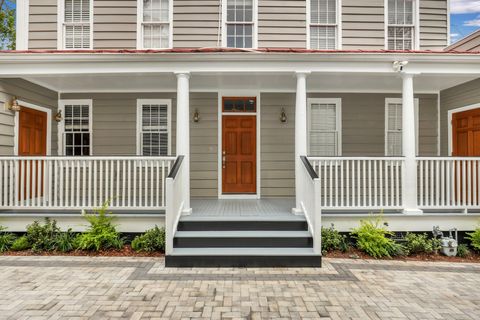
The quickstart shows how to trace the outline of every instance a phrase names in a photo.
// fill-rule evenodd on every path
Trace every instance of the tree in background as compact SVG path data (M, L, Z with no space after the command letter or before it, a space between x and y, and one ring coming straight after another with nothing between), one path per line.
M15 40L16 36L15 27L15 5L16 1L12 0L0 0L0 48L14 50L15 48Z

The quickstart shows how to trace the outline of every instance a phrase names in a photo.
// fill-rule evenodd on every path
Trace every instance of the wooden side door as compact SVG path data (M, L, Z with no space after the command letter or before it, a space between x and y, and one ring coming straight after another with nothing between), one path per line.
M256 193L256 116L226 115L222 121L223 142L222 151L222 179L223 193L235 193L239 194Z
M470 110L464 112L454 113L452 117L452 136L453 140L452 147L452 155L460 157L476 157L480 156L480 108L476 109ZM457 186L463 186L463 171L468 172L469 167L463 168L466 165L461 161L457 161L454 169L456 173L455 181ZM461 201L467 193L463 189L455 191L456 201ZM470 192L472 194L480 188L479 178L477 175L476 180L478 181L473 181ZM477 164L473 164L473 167L469 169L472 171L470 181L474 179L474 171L478 172Z
M19 112L18 151L19 156L47 156L47 124L48 118L47 113L22 106ZM25 172L23 172L23 182L18 185L23 187L24 196L22 200L29 198L34 198L43 196L44 188L44 170L43 161L27 161L20 168L19 179L22 179L22 167Z

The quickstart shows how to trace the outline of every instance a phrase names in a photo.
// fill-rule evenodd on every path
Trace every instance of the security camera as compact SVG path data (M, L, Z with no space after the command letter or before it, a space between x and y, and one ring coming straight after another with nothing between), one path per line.
M404 68L408 63L408 61L395 61L393 64L393 68L395 72L403 72Z

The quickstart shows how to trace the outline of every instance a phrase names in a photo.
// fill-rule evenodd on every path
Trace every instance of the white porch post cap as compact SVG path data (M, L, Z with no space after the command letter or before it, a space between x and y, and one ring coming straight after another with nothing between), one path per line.
M189 78L190 76L190 71L175 71L174 74L178 77L176 78L181 77L185 77Z
M295 71L295 75L298 77L303 76L305 77L311 74L311 71Z

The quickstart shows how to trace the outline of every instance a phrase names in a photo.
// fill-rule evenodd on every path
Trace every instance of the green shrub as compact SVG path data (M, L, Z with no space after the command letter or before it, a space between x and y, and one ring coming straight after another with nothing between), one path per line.
M323 226L321 230L322 246L322 252L327 252L335 250L339 250L345 253L348 249L348 245L347 241L346 236L342 235L335 229L333 223L330 228L323 228Z
M405 238L406 242L405 247L409 254L430 253L436 253L440 248L440 240L435 238L430 239L426 233L422 234L407 233Z
M480 251L480 227L479 227L472 233L467 233L467 237L465 237L471 241L471 245L475 250Z
M356 240L356 246L363 251L375 258L390 257L404 254L404 248L388 237L393 235L393 232L388 231L386 227L382 225L383 220L381 216L377 216L366 220L361 220L359 227L352 230L352 235Z
M143 252L153 252L158 251L165 252L165 232L164 227L160 229L157 225L155 227L147 231L143 234L135 237L131 244L133 250Z
M65 252L69 252L75 249L76 240L76 236L75 235L70 228L66 232L62 232L58 234L56 241L56 248L58 251Z
M469 249L467 245L465 244L459 244L457 250L457 256L462 258L466 258L467 257L471 254Z
M14 241L11 247L11 250L16 251L22 251L26 250L31 249L31 245L28 240L26 236L21 236Z
M36 221L27 227L27 231L26 235L27 239L30 244L32 249L34 252L47 251L53 251L57 250L57 241L61 231L59 227L57 227L57 222L47 217L43 225Z
M10 249L16 238L14 234L7 232L5 232L6 228L1 226L0 227L0 253L10 250Z
M102 207L94 210L93 213L89 213L83 212L82 215L89 223L87 231L76 238L75 244L78 249L87 250L94 250L96 251L114 248L115 249L120 249L123 245L123 240L120 236L120 233L117 231L116 226L113 222L115 218L110 211L108 213L108 206L109 202L107 200Z

